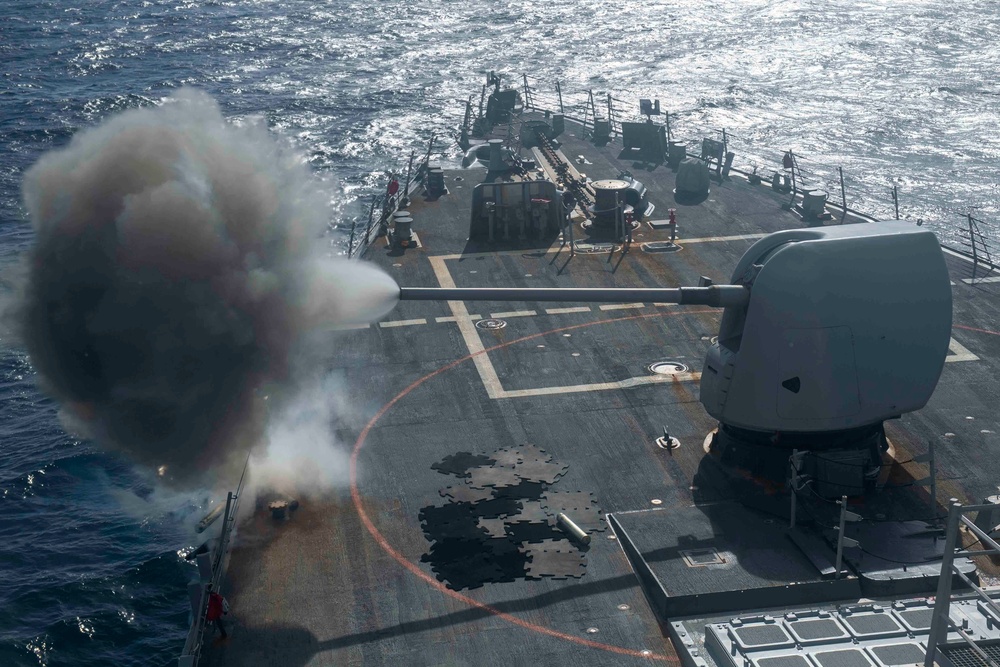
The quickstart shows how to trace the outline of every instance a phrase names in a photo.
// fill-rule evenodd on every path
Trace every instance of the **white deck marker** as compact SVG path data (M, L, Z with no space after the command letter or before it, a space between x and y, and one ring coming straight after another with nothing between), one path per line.
M400 320L392 320L379 323L379 326L383 328L388 328L408 326L427 324L427 320L423 318L418 319Z
M582 307L554 308L545 310L546 314L552 315L565 314L589 312L593 310L588 306L584 306Z
M458 322L460 318L456 316L444 316L440 317L436 317L435 320L438 323L454 322ZM483 318L477 314L463 316L466 319L473 321L481 320Z
M497 373L487 354L481 354L485 349L463 301L447 301L469 353L475 355L473 361L487 392L488 397L492 399L502 398L504 392ZM428 258L440 286L444 288L456 288L455 283L447 267L445 257L439 256Z
M949 349L952 354L948 355L945 360L947 362L974 361L979 360L979 357L970 351L952 337L949 347Z
M610 304L600 305L598 309L604 311L645 308L645 304L641 303L626 303L624 304Z
M537 315L537 312L533 310L526 310L522 311L515 311L492 313L490 318L497 319L523 317L529 317Z

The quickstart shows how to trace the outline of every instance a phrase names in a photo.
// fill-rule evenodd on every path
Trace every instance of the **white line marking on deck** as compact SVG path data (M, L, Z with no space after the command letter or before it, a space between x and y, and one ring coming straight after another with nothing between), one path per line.
M500 398L504 392L498 376L487 354L481 354L485 349L463 301L449 301L447 302L469 352L473 357L473 361L489 398L494 399ZM455 283L447 267L445 258L440 257L428 257L440 287L446 288L456 288Z
M646 304L640 303L628 303L626 304L610 304L600 305L599 309L603 311L618 310L631 309L635 309L644 308Z
M458 322L460 318L456 316L445 316L441 317L436 317L435 320L438 323L454 322ZM463 316L464 318L473 321L481 320L483 318L477 314Z
M369 329L371 325L368 323L361 323L359 324L345 324L334 327L335 332L336 331Z
M966 284L991 283L995 283L1000 282L1000 276L990 276L986 277L973 279L970 278L962 279L962 282Z
M418 319L402 320L395 320L382 322L378 325L383 328L387 328L407 326L427 324L427 320L423 318Z
M491 313L491 318L497 319L523 317L529 317L537 315L537 312L533 310L526 310L522 311L514 311Z
M949 349L953 354L946 356L946 362L975 361L979 360L979 357L967 349L963 345L953 338L951 338Z
M545 312L550 315L565 314L575 313L592 312L591 307L568 307L566 308L558 308L546 309Z

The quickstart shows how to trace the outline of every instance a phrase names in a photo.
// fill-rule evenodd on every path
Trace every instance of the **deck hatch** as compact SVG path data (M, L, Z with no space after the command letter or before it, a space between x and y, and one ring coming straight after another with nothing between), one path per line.
M731 630L736 636L739 642L743 647L748 648L762 646L770 646L788 643L792 641L783 628L774 624L767 625L755 625L733 628Z
M811 667L807 659L802 655L784 655L764 658L754 661L757 667Z
M714 549L710 548L690 550L681 550L680 553L688 567L701 567L718 564L723 564L727 561Z
M870 614L853 615L842 619L850 628L856 636L881 636L904 633L903 629L896 620L886 613L874 613Z
M925 657L925 652L923 648L916 644L912 643L903 643L874 647L871 649L878 662L887 667L892 667L898 665L903 665L918 664L923 662Z
M909 630L914 631L930 630L933 613L932 609L915 609L911 610L901 611L897 612L900 617Z
M490 318L488 319L483 319L476 322L475 327L482 330L496 330L504 328L507 326L506 320Z
M831 640L846 638L848 634L835 620L819 618L790 622L788 626L794 636L803 643Z
M814 659L822 667L873 667L871 659L866 656L864 652L858 649L845 649L843 650L827 651L813 654Z
M648 371L654 374L665 375L674 375L686 373L690 370L688 366L682 362L671 360L655 362L647 367Z

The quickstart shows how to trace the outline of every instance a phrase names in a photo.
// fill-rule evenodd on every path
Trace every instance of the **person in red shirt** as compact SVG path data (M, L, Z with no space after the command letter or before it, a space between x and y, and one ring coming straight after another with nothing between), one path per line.
M227 611L226 607L228 606L224 598L219 594L212 590L212 585L208 584L207 588L209 595L206 617L207 621L215 623L216 627L220 630L221 636L224 640L228 636L222 621L222 617Z

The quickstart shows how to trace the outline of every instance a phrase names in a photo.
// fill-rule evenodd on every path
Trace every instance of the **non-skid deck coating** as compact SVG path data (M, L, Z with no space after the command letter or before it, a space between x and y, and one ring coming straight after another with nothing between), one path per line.
M403 302L383 323L342 333L333 372L350 392L352 408L336 425L346 451L355 452L356 486L329 500L307 499L291 519L279 524L260 513L240 530L224 590L231 604L231 640L207 647L204 665L332 665L635 664L676 659L611 531L594 534L583 578L508 581L456 592L447 588L421 558L430 548L418 518L422 508L447 502L438 491L459 481L430 467L456 452L487 454L501 448L537 444L569 468L552 490L590 492L603 512L682 507L732 497L732 488L698 472L706 435L716 426L698 402L698 379L705 351L716 332L721 310L644 303L611 308L580 304ZM422 248L401 251L377 242L367 255L405 286L672 286L696 284L700 275L725 283L740 256L763 233L803 226L798 216L782 208L788 197L740 178L713 184L709 199L697 206L677 206L672 199L673 173L662 165L652 172L632 170L647 187L658 220L677 207L681 253L640 252L639 243L670 238L643 225L630 253L569 254L561 245L469 244L470 191L484 171L446 171L448 195L410 207ZM979 500L996 492L1000 467L994 454L1000 441L997 412L998 282L967 283L972 264L948 254L955 298L952 355L929 406L886 425L900 462L925 452L930 438L938 444L939 499ZM597 148L574 136L572 125L562 139L566 156L585 155L592 164L581 167L592 179L609 178L633 164L617 162L618 144ZM909 462L891 468L887 485L904 487L927 474L926 464ZM682 361L691 371L678 376L653 376L646 367L664 360ZM665 424L682 445L671 454L654 446ZM508 326L491 332L474 328L476 318L503 317ZM909 487L919 497L926 487Z

